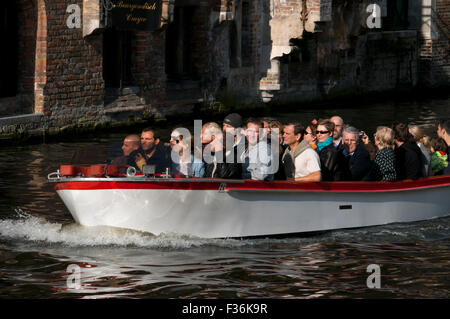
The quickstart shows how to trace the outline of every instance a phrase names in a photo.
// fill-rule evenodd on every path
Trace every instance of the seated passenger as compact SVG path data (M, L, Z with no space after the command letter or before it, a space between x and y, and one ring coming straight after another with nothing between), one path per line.
M448 166L448 156L446 152L447 150L447 145L444 139L440 138L433 138L431 141L431 152L432 150L431 159L431 167L433 176L439 175L443 175L444 171Z
M143 157L138 157L138 152L140 145L140 137L134 134L133 135L129 135L124 138L123 144L121 148L123 153L123 155L112 160L111 164L114 165L121 166L120 172L124 173L127 167L132 166L139 170L139 167L136 162L136 159Z
M431 175L430 156L429 147L430 149L429 141L429 137L425 135L420 127L416 125L410 125L408 129L410 134L412 135L417 145L420 149L422 153L422 174L424 177L429 176Z
M285 169L287 180L318 182L321 180L320 161L318 154L312 149L307 140L302 139L304 134L304 128L301 124L294 122L295 123L290 123L284 126L283 133L283 139L287 147L282 158L282 162Z
M172 164L172 168L171 173L174 174L186 176L191 176L192 174L191 168L192 168L191 162L190 149L189 144L184 141L183 136L176 129L171 133L170 142L170 146L172 150L171 154Z
M369 152L370 158L373 161L378 150L378 148L372 143L367 135L364 131L362 131L359 133L360 139L368 152Z
M231 113L224 118L222 129L223 129L223 139L225 154L225 161L227 165L224 166L226 169L223 174L229 178L235 178L240 179L242 176L242 163L240 160L244 151L246 147L246 140L241 127L242 125L242 118L239 114L235 113Z
M155 130L151 128L146 128L142 131L140 140L141 144L140 152L142 153L147 165L155 165L155 174L161 174L165 173L167 168L170 170L171 166L170 154L170 150L160 142L159 136ZM142 166L140 168L142 171Z
M396 157L396 171L398 180L411 179L416 179L423 177L422 170L422 152L415 142L411 134L409 133L407 125L402 123L395 123L393 126L395 150L394 150Z
M359 134L360 131L350 125L349 127L344 128L342 140L344 146L339 155L340 166L342 170L340 180L345 181L361 181L367 179L372 165L368 151L360 141Z
M203 159L205 162L205 172L204 177L215 178L223 178L227 177L224 159L223 137L223 133L218 124L214 122L208 122L202 126L201 139L202 144L203 148Z
M320 164L321 170L322 181L332 181L339 180L341 171L339 165L339 155L337 150L334 146L333 141L334 123L326 119L322 119L324 120L319 120L316 131L317 137L317 148L316 150L319 155L321 166Z
M437 133L439 137L443 138L447 145L447 155L449 159L450 157L450 119L446 119L448 120L441 120L438 124L437 129ZM450 165L444 169L443 174L446 175L450 175Z
M269 117L264 117L260 119L263 125L263 133L260 137L260 139L266 138L264 137L270 133L270 123L273 122L278 122L275 118ZM269 139L267 141L270 145L270 139Z
M287 146L283 143L283 126L280 121L275 120L271 120L268 125L268 133L267 139L268 143L272 143L272 137L275 141L278 136L279 143L278 146L278 168L274 175L274 180L286 180L285 170L282 164L282 157ZM272 156L276 156L273 153Z
M333 133L333 143L335 147L339 151L343 150L342 136L344 127L344 123L343 119L339 116L335 115L330 118L330 121L334 123L335 127Z
M191 136L191 176L199 178L204 177L205 173L205 163L203 162L202 155L202 151L201 147L195 145L193 136Z
M259 139L260 133L260 128L262 132L262 122L255 119L249 119L247 122L245 133L248 142L248 146L247 148L242 156L243 167L242 168L242 178L245 179L271 181L274 179L274 175L272 171L273 160L271 158L271 149L267 142Z
M317 150L317 134L316 136L317 130L317 124L318 123L314 124L311 122L309 126L306 127L304 135L304 139L308 141L311 147L315 150Z
M378 150L375 156L373 165L370 176L370 180L377 181L394 181L397 179L395 167L395 154L393 148L393 133L391 128L383 126L379 126L374 136L374 140Z

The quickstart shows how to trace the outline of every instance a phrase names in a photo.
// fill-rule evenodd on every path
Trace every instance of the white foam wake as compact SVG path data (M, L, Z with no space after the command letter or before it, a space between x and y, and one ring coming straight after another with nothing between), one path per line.
M18 218L10 219L0 220L0 237L13 240L21 240L44 243L59 244L71 246L108 246L112 245L157 248L163 248L180 249L205 246L234 247L253 245L253 241L247 241L228 239L205 239L175 234L162 234L157 236L147 233L130 230L104 226L100 227L85 227L77 224L65 225L58 223L49 222L45 218L32 216L26 213L20 212Z

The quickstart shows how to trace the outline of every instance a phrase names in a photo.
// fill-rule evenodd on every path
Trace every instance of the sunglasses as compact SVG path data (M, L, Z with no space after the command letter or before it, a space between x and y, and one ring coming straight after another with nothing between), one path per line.
M305 132L305 135L313 135L313 133L311 132Z
M331 133L329 131L316 131L316 134L324 134Z

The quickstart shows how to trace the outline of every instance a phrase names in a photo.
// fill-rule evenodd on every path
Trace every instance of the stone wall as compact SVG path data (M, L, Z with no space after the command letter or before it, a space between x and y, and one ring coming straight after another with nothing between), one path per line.
M433 77L437 83L450 83L450 4L448 0L436 0L436 9L434 13L436 20L436 24L439 36L439 38L433 45L434 62L432 66Z
M426 47L431 49L431 76L424 81L429 80L433 85L440 84L450 84L450 4L448 0L435 0L436 5L434 9L432 6L432 13L431 15L434 23L436 35L432 40L431 45L426 38L422 40L426 43Z
M81 28L69 28L66 23L70 13L66 12L68 4L66 0L48 0L46 5L47 19L47 48L46 83L44 91L44 113L48 120L48 125L60 127L78 122L84 123L95 122L101 120L104 92L104 83L102 73L102 56L103 52L101 35L92 35L84 39ZM82 0L72 1L82 7Z
M409 30L371 29L367 27L367 6L375 1L382 6L383 22L388 18L386 0L363 0L359 1L327 0L163 0L163 15L160 28L152 32L134 31L129 32L131 58L129 68L131 82L123 88L107 87L104 72L105 61L110 53L104 46L106 28L101 16L101 0L95 0L18 0L18 92L16 97L0 98L0 117L21 114L33 114L30 128L60 128L81 125L86 126L126 119L132 117L158 116L175 112L191 112L195 103L212 102L223 94L233 95L239 102L257 102L278 99L304 99L319 98L348 91L368 92L408 86L413 88L418 82L429 85L448 84L450 71L449 56L450 0L408 0ZM168 58L169 27L175 24L175 9L184 8L190 22L186 43L176 49L180 52L190 51L183 64L191 73L179 72L177 80L171 82L167 70L174 62ZM76 4L82 9L81 26L72 28L67 27L68 4ZM8 118L0 125L1 132L13 132L15 124L22 131L16 120Z
M304 27L283 40L288 46L281 50L272 50L271 67L266 74L263 74L260 83L261 97L263 101L278 99L305 99L318 98L342 92L360 91L367 92L387 90L405 86L413 87L418 81L418 53L417 32L413 30L389 31L382 29L371 30L367 26L367 6L373 2L367 0L351 2L338 0L330 1L312 1L282 2L291 10L297 10ZM271 23L273 34L280 34L284 26ZM284 10L274 11L272 21L277 19L277 14L281 14ZM380 6L385 10L381 1Z

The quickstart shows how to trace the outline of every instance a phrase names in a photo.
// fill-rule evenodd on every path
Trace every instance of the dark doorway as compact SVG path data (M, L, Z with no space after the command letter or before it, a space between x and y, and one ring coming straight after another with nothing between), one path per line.
M193 18L196 7L192 6L182 6L184 7L175 6L174 11L174 21L168 25L166 33L166 40L165 57L166 61L165 66L165 70L169 81L180 81L190 79L196 79L197 75L192 56L193 38L192 36L194 31L193 24Z
M17 92L18 82L18 16L16 1L7 0L9 1L0 1L0 38L2 42L2 48L0 52L1 69L0 74L0 97L7 97L16 96Z
M387 3L387 16L384 21L384 29L393 31L398 30L403 30L408 29L408 0L388 0Z
M123 31L112 28L107 28L104 33L103 44L103 76L105 83L105 87L112 88L121 88L124 86L132 85L133 79L131 70L132 66L131 53L132 55L132 33L129 31Z

